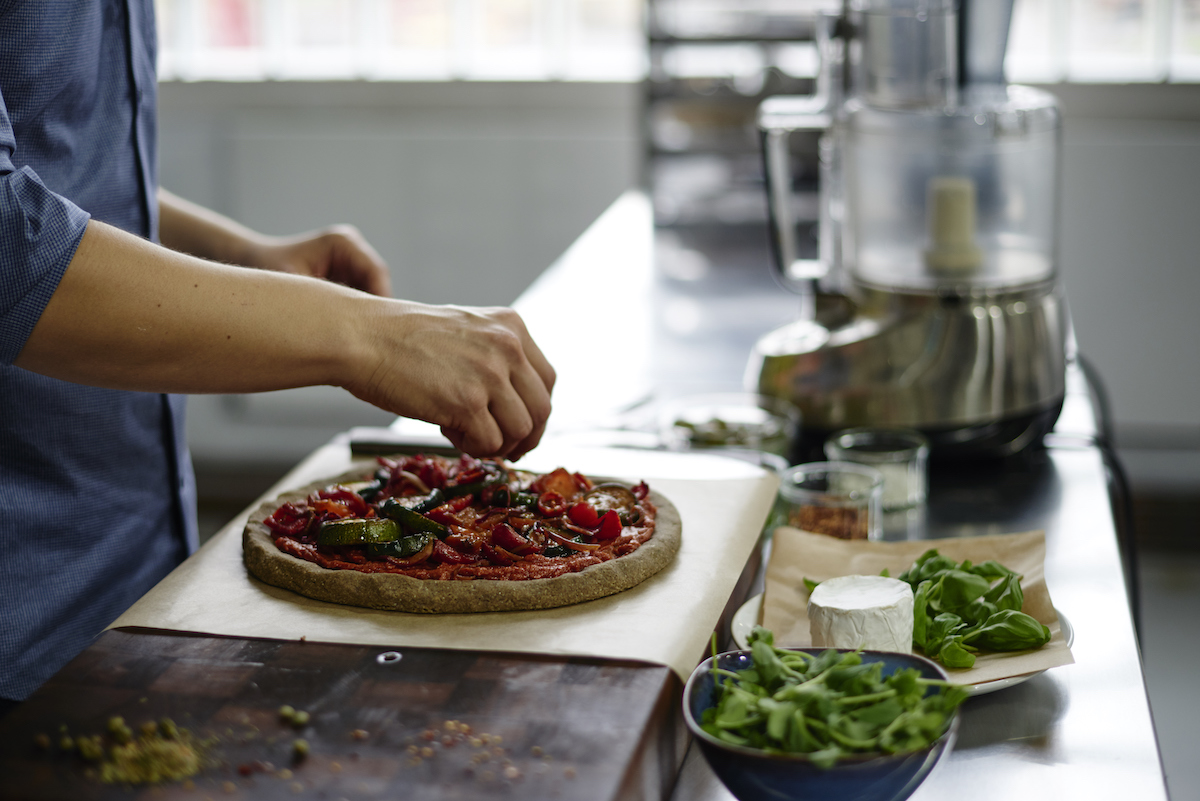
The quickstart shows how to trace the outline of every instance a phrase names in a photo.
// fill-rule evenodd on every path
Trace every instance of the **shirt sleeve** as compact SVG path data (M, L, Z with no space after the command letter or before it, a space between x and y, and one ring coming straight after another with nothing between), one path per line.
M16 167L13 160L17 145L4 100L0 94L0 363L10 364L16 359L57 287L79 244L90 216L72 202L48 189L29 166Z

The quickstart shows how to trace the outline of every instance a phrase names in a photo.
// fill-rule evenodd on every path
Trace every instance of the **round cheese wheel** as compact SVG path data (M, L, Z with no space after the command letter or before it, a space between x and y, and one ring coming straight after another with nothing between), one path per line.
M821 582L811 593L808 605L812 643L814 647L846 648L911 653L913 632L913 592L907 583L894 578L855 575L835 578Z

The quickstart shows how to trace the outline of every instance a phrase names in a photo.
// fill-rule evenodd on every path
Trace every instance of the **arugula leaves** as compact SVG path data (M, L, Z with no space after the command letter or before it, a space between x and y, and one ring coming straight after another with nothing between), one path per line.
M883 675L883 662L863 662L860 653L826 650L818 655L774 648L772 631L756 626L749 637L753 667L731 672L712 666L718 702L703 713L701 727L709 734L725 742L761 749L773 753L804 753L818 768L831 768L844 754L865 753L897 754L924 749L945 732L958 705L968 696L965 688L939 680L924 679L914 667Z

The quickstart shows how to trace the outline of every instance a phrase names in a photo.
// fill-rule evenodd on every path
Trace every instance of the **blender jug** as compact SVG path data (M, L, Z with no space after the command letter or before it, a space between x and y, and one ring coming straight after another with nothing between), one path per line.
M930 440L933 457L1015 454L1039 440L1057 418L1064 393L1067 329L1056 264L1060 117L1054 96L1029 87L1005 85L999 65L1008 24L973 30L959 14L972 8L949 0L856 0L843 13L822 15L816 28L822 69L815 96L765 100L759 114L776 266L785 283L802 297L800 319L758 341L747 374L759 393L787 398L801 408L808 445L815 448L830 431L853 426L900 426L920 429ZM804 131L819 133L820 189L817 260L798 258L801 230L794 219L789 140Z

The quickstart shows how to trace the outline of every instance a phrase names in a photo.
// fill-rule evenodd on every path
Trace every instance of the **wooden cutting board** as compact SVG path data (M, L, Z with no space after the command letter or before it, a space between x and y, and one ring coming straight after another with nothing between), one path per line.
M410 648L391 650L379 647L214 637L139 630L114 630L106 633L0 723L0 799L94 799L420 799L654 799L668 796L687 745L679 711L680 681L669 668L632 662ZM141 787L103 784L93 764L56 746L63 728L73 736L104 733L111 717L120 715L132 728L167 717L199 737L210 738L209 765L192 780ZM280 719L284 704L309 713L308 724L299 728ZM292 747L298 737L308 742L309 754L297 762ZM48 749L36 742L40 733L54 741Z

